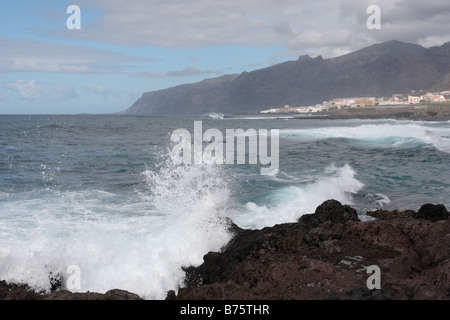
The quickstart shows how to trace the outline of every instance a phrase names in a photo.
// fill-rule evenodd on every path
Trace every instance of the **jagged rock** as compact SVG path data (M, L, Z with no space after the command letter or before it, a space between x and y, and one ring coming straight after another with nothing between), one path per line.
M40 300L40 295L33 290L26 284L18 284L12 283L8 284L5 280L0 281L0 300Z
M332 199L321 204L314 214L304 216L296 223L282 224L258 230L245 230L228 221L234 236L221 252L211 252L205 255L203 265L184 268L186 279L183 287L178 289L178 294L173 290L168 291L167 300L248 300L274 299L319 300L333 299L352 300L365 300L450 299L450 221L447 209L441 205L423 205L418 214L407 214L405 218L397 212L386 214L386 220L361 221L357 218L356 211ZM0 280L0 299L35 300L138 300L139 296L129 292L115 289L104 294L94 293L74 293L58 290L48 294L38 293L25 284L9 284ZM381 272L381 290L367 290L367 266L377 265ZM50 277L58 288L58 277Z
M318 207L317 208L314 214L306 214L300 217L299 221L302 225L314 227L317 226L326 221L330 221L336 223L344 223L348 221L359 221L357 211L347 205L343 205L339 202L335 200L327 200Z
M44 295L41 297L45 300L143 300L137 294L131 293L127 291L116 289L110 290L103 294L91 292L81 293L73 293L65 290L61 291L57 291L50 294Z
M359 221L358 215L356 210L346 205L343 205L339 202L335 200L327 200L316 209L315 214L323 221L330 221L336 223L344 223L348 221Z
M449 216L449 212L447 210L444 205L424 204L419 210L416 217L419 219L423 219L428 220L434 222L441 220L447 220Z
M383 220L391 220L400 218L415 217L417 213L415 211L411 210L397 211L399 210L389 210L377 209L379 210L365 212L367 216L369 216L377 218Z
M362 288L357 288L350 291L348 294L349 295L351 300L391 300L391 297L388 295L382 290L369 290L368 288L360 287Z
M176 294L174 290L169 290L167 293L166 299L164 300L176 300Z
M360 221L352 208L345 206L334 200L329 200L320 205L314 214L303 216L298 223L283 224L260 230L243 230L237 233L227 246L220 252L211 252L204 256L204 263L198 267L190 267L188 279L197 279L180 288L177 295L171 294L170 299L193 300L227 299L232 300L257 299L288 299L307 300L344 299L348 300L429 299L450 299L450 219L434 222L417 218L409 212L404 219L397 214L388 215L388 220ZM367 290L367 266L378 265L381 271L381 290ZM441 208L439 212L446 212Z
M5 281L0 281L0 300L142 300L138 295L122 290L117 289L111 290L103 294L91 292L81 293L75 293L64 290L60 290L48 293L37 292L26 284L17 284L11 283L9 284Z
M411 218L422 219L434 222L441 220L445 220L449 218L449 213L444 205L425 204L419 209L418 213L412 210L397 211L399 210L383 210L381 209L367 212L366 215L378 218L382 220L390 220L400 218L405 218L409 217Z

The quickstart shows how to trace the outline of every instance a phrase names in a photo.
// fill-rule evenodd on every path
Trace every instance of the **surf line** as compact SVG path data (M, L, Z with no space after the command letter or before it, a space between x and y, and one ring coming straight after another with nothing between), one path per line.
M257 165L259 159L259 164L266 167L261 167L260 171L261 175L273 175L277 173L279 168L279 129L261 129L257 130L253 129L249 129L245 131L242 129L226 129L225 134L226 138L224 144L224 135L219 129L209 129L203 132L203 125L202 121L194 121L194 134L192 142L192 136L189 130L182 128L174 130L171 136L171 141L177 143L170 152L170 156L175 164L195 165L210 164L223 164L232 165L236 164L240 165L244 164ZM270 156L268 151L270 143ZM205 141L207 145L203 147ZM247 147L247 139L249 143Z

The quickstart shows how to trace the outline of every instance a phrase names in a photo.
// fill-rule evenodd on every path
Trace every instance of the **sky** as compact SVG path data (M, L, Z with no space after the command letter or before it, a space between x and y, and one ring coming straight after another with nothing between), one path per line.
M296 59L302 55L336 57L381 42L395 40L422 45L426 47L439 46L450 40L450 0L442 0L225 0L22 0L14 1L0 0L0 114L93 114L114 113L127 109L144 93L211 78L269 67L275 64ZM67 9L73 5L78 6L79 12ZM378 11L368 10L375 5Z

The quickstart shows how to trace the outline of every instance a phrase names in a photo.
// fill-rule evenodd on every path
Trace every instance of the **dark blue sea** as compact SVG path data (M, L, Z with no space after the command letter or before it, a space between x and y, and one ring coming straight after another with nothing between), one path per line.
M364 212L380 208L418 210L423 203L445 204L450 210L450 122L431 122L388 120L338 120L267 116L236 116L208 115L197 117L175 117L100 115L0 115L0 280L27 283L40 290L50 290L49 273L68 277L68 266L79 266L79 291L105 292L115 287L134 292L147 299L164 299L168 290L176 290L183 280L183 266L198 265L206 252L218 250L230 240L225 218L230 218L241 227L257 229L276 224L296 221L301 215L313 212L324 200L335 199L356 208L361 219L369 219ZM203 130L213 129L225 133L227 129L253 129L259 134L263 130L279 130L279 170L271 175L261 175L262 163L252 164L181 164L173 161L171 134L181 127L194 134L195 121L201 121Z

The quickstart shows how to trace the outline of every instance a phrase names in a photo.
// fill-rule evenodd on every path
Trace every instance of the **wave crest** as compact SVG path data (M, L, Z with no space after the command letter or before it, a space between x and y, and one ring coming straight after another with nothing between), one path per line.
M301 215L308 213L313 213L318 206L325 201L330 199L334 199L344 204L352 204L352 194L359 192L365 185L356 178L356 171L349 165L347 164L340 168L333 165L326 168L320 177L311 182L302 185L285 187L274 191L267 197L274 200L268 205L260 205L250 202L245 205L244 213L235 218L235 222L242 227L249 228L260 228L277 224L297 221Z

